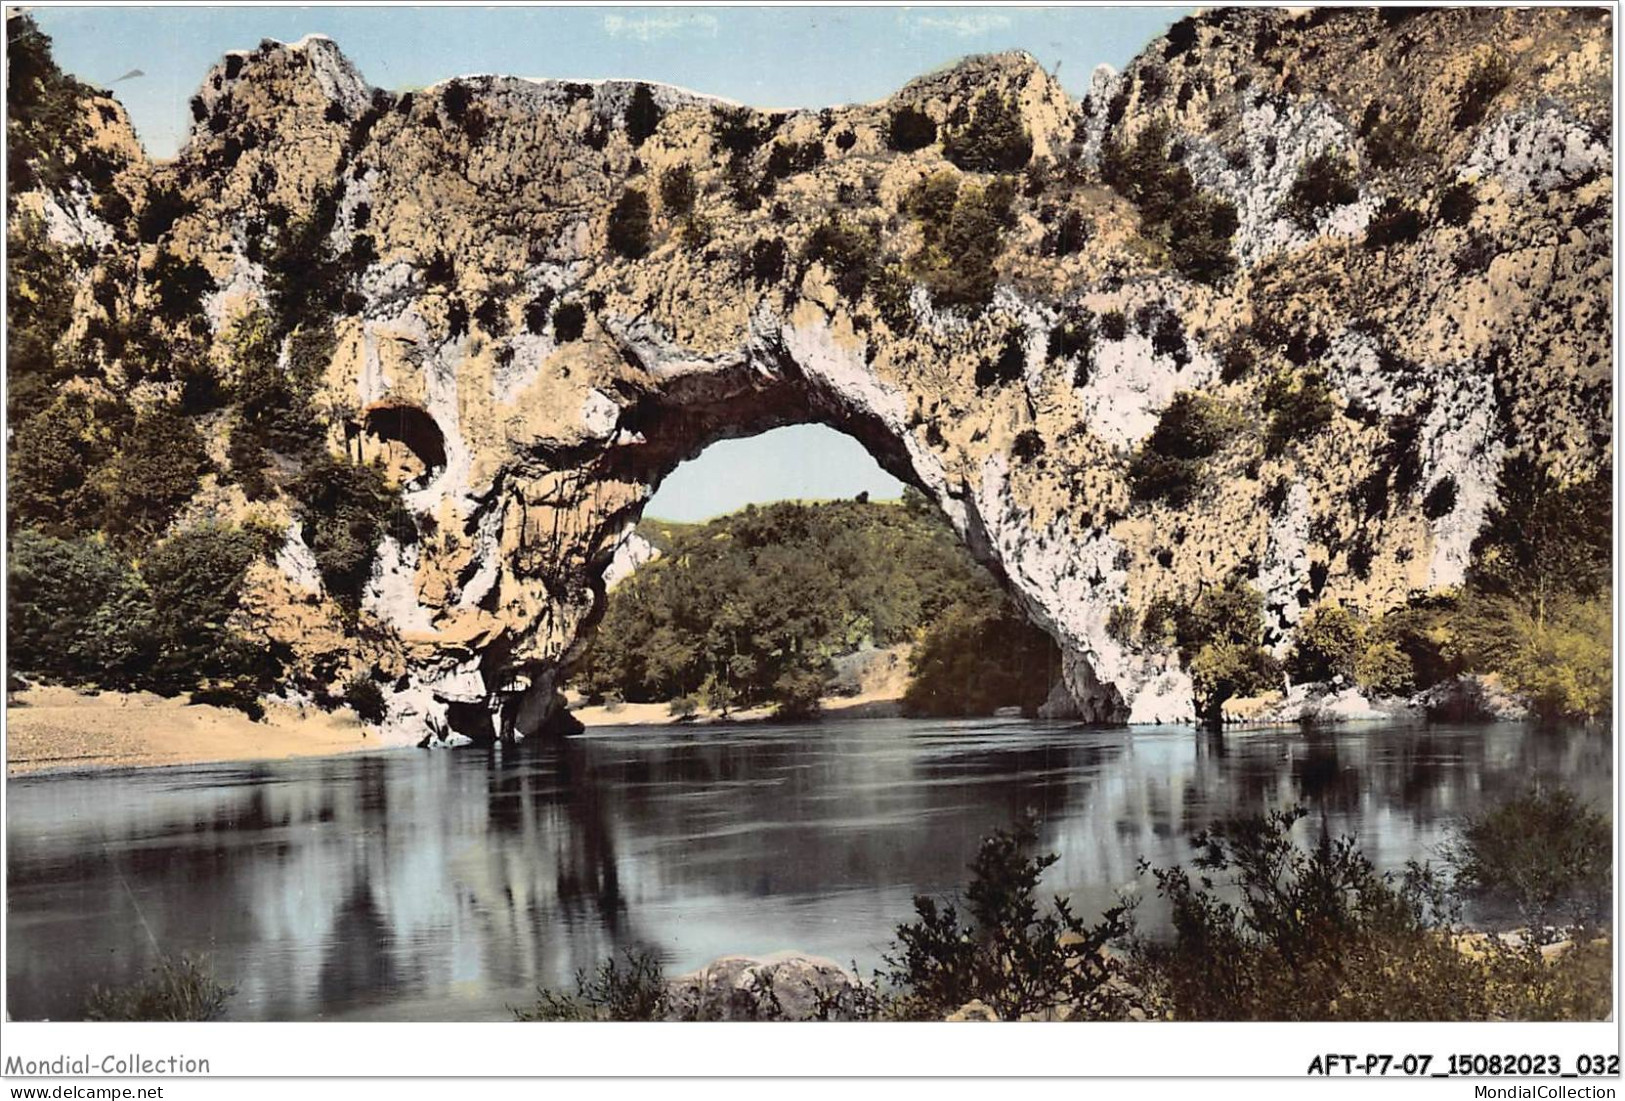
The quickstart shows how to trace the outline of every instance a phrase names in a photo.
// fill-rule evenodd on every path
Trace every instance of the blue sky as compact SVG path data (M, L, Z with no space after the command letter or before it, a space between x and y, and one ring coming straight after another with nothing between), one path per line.
M826 7L730 8L693 6L451 7L32 7L41 29L53 37L58 64L88 82L109 87L126 106L150 155L172 157L189 126L187 103L208 68L228 49L250 49L267 36L290 42L312 32L331 35L371 84L393 89L423 86L452 76L476 73L565 78L634 77L667 82L765 107L796 108L878 100L918 75L968 54L1016 48L1028 50L1074 94L1081 94L1096 64L1124 65L1145 43L1192 9L1176 7ZM896 496L900 485L879 470L857 444L826 429L806 426L718 444L670 477L648 511L673 520L697 519L757 501L794 497Z

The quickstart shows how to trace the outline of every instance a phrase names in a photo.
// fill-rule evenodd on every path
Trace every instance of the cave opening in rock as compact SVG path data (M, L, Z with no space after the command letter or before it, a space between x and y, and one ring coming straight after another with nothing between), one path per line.
M355 437L359 461L381 460L390 479L410 489L421 489L446 467L447 459L444 435L430 414L417 406L403 403L378 404L366 411Z

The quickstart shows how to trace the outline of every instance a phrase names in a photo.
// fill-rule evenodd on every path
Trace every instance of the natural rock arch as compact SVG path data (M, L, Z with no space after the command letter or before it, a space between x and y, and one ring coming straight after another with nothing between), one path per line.
M557 678L600 601L601 575L662 473L715 439L813 419L854 435L892 473L924 490L1064 651L1066 695L1092 720L1178 718L1190 714L1189 682L1163 640L1120 630L1145 612L1242 579L1265 595L1269 644L1283 649L1307 604L1332 601L1375 613L1460 582L1507 456L1525 455L1563 479L1592 475L1611 461L1611 15L1596 9L1390 10L1206 10L1074 99L1027 54L980 56L917 79L881 103L789 112L755 110L664 85L476 76L398 95L370 87L327 38L264 44L215 65L192 102L194 131L174 162L146 162L119 110L97 111L94 141L122 151L111 186L123 201L87 206L87 190L28 191L17 199L82 266L66 342L211 288L184 323L155 318L153 337L196 340L229 361L229 333L245 311L267 310L302 348L334 349L313 371L331 454L381 438L424 468L407 478L416 538L383 537L357 624L325 596L288 496L261 503L290 533L277 565L251 570L242 622L294 656L294 673L327 693L357 673L388 685L393 724L450 723L483 737L547 729L559 719ZM1234 427L1183 499L1143 499L1132 492L1130 463L1182 391L1212 403ZM1331 153L1346 158L1353 200L1307 211L1292 196L1303 167ZM891 122L904 111L930 118L943 142L899 149ZM1013 142L963 155L983 103ZM130 378L105 340L81 349L106 378ZM249 501L227 481L209 508L247 514ZM1494 91L1471 76L1493 54L1508 61ZM953 208L980 236L950 242Z

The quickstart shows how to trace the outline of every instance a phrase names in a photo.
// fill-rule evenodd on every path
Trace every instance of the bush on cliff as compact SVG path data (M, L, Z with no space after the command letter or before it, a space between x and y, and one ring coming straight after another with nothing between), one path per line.
M988 88L976 99L966 125L948 131L943 140L944 156L962 170L977 172L1015 172L1024 168L1032 156L1033 144L1016 102Z
M299 504L305 543L311 548L327 592L352 616L359 610L362 593L369 578L377 545L390 528L400 504L398 492L388 485L380 468L375 465L358 465L322 451L289 489Z
M383 722L388 714L387 703L382 690L372 678L364 674L357 674L346 682L344 690L344 701L362 722L375 725Z
M1204 485L1205 461L1213 456L1240 430L1240 419L1221 402L1189 391L1180 391L1163 411L1156 426L1131 460L1127 471L1132 496L1139 501L1163 501L1176 508L1188 504Z
M1199 189L1186 165L1175 160L1171 148L1171 126L1159 119L1145 126L1132 144L1114 136L1103 143L1100 156L1101 179L1136 205L1141 215L1143 236L1167 247L1174 268L1191 280L1213 285L1223 282L1236 268L1230 245L1239 222L1233 205Z
M935 143L937 136L937 124L926 114L910 107L902 107L892 112L888 121L887 140L891 148L902 153L911 153Z
M904 209L914 217L921 231L922 247L908 260L908 272L931 292L933 303L939 307L979 310L991 303L997 281L995 264L1003 249L1003 234L1013 223L1014 181L1001 176L984 186L962 184L954 174L944 170L919 183L904 198Z
M1283 212L1304 230L1313 230L1325 215L1335 208L1353 203L1359 198L1359 188L1347 156L1338 151L1330 151L1311 157L1301 165L1283 207Z
M609 246L618 254L629 259L640 259L650 250L651 212L647 196L641 189L628 187L609 214L607 229Z
M1335 418L1338 408L1323 377L1316 373L1284 371L1276 375L1266 384L1263 396L1263 408L1269 415L1265 433L1265 455L1269 458L1280 457L1293 443L1312 438Z

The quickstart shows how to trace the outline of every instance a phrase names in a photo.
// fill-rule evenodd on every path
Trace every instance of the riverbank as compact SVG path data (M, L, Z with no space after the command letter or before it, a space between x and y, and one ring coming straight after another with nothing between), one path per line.
M674 718L667 703L622 703L610 706L571 706L570 713L588 728L645 725L708 725L722 723L761 722L770 720L775 716L772 706L732 711L725 716L715 711L701 711L686 719ZM901 717L901 692L879 691L844 697L832 696L820 700L820 715L825 718L846 719L890 718Z
M265 720L256 723L240 711L205 705L188 705L183 698L167 698L148 693L86 693L63 687L35 687L8 695L6 714L6 764L9 777L49 770L119 768L261 760L330 755L383 748L404 743L382 739L376 728L366 728L346 709L332 712L267 703Z

